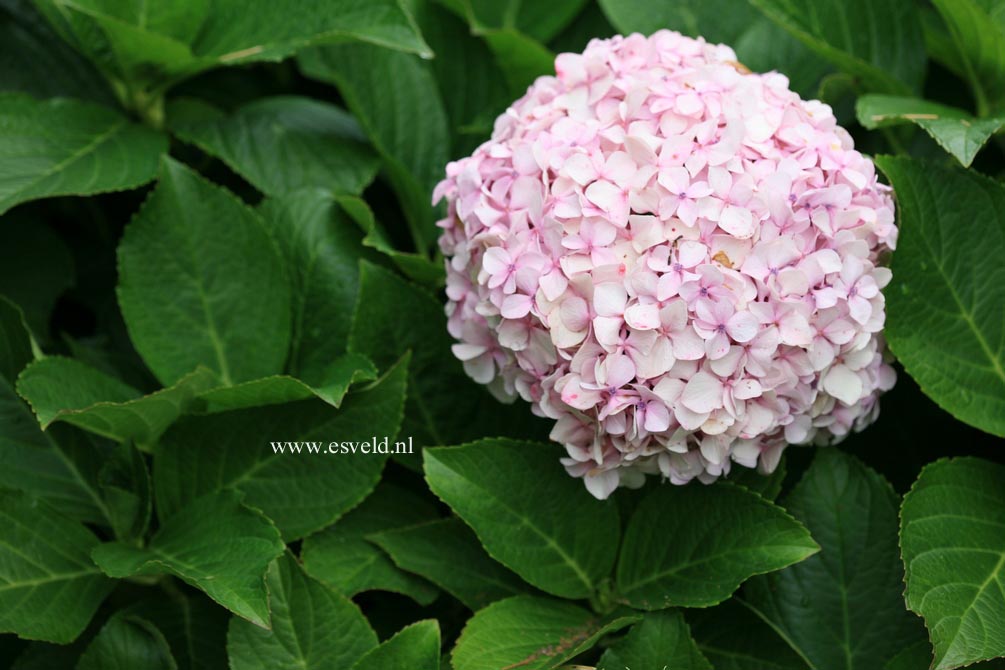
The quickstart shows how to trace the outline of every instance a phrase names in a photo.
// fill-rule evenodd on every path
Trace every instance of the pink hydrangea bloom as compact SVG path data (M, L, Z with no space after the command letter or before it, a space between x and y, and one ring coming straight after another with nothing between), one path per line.
M453 349L472 376L502 398L524 398L537 414L556 420L552 435L569 453L562 463L600 499L621 485L638 486L647 474L660 474L676 484L727 476L734 464L771 473L787 443L830 443L870 423L878 413L878 394L892 387L895 373L883 359L884 288L891 276L879 257L895 246L894 206L889 188L878 183L872 161L858 153L826 104L799 99L779 73L751 74L738 64L732 49L664 30L648 38L639 35L592 41L583 54L561 54L556 60L556 76L542 77L496 121L492 138L467 158L449 164L434 197L449 203L440 244L447 261L449 332L461 342Z

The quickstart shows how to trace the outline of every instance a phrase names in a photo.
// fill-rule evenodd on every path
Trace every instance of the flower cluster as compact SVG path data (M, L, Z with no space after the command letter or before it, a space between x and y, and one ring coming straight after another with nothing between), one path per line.
M492 138L467 158L449 164L433 200L448 199L440 245L446 257L449 329L468 374L502 398L523 397L537 414L556 420L551 437L566 447L565 467L599 499L658 472L676 484L728 475L732 462L771 473L787 443L831 442L874 420L880 393L894 385L894 371L883 359L884 288L891 275L878 258L896 242L892 196L823 102L801 100L779 73L750 74L730 49L663 30L648 38L639 35L592 41L583 54L560 54L554 77L542 77L496 121Z

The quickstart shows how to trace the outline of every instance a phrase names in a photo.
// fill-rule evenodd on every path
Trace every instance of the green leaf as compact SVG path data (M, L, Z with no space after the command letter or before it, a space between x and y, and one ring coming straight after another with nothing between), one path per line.
M106 523L110 514L99 492L97 481L97 473L106 450L88 442L69 430L58 431L56 426L43 433L27 405L16 394L12 386L0 380L0 487L22 491L45 500L62 513L71 518L93 523Z
M377 637L358 607L349 600L306 575L293 557L287 552L270 566L267 579L272 617L272 630L265 630L239 618L232 618L228 635L227 648L230 670L296 670L306 668L349 668L359 658L377 645Z
M136 1L110 3L99 0L38 0L38 6L62 36L87 55L119 85L121 95L131 104L159 97L166 88L191 75L213 67L260 61L278 61L309 45L335 41L356 40L431 55L410 17L395 0L310 0L300 3L294 11L283 5L262 0L192 0L186 3L152 4Z
M359 194L376 176L378 161L353 117L337 106L304 97L280 96L259 99L226 116L170 124L172 130L180 139L196 145L208 154L219 158L231 169L267 195L282 195L304 187L315 187L334 193Z
M399 429L405 393L407 356L376 382L349 395L338 410L316 399L265 408L255 408L183 419L166 432L155 451L154 478L159 514L169 517L205 494L231 488L245 493L247 502L272 518L289 542L331 524L363 499L375 487L387 456L383 454L314 453L306 446L301 453L279 452L272 444L309 441L326 450L330 442L382 440L386 436L391 444Z
M94 561L107 575L118 578L140 575L172 574L204 592L219 604L255 624L264 627L269 625L268 596L264 576L270 562L282 553L284 546L277 528L261 513L241 504L242 495L234 490L205 495L163 521L159 529L144 548L119 542L106 543L94 548L92 555Z
M146 127L133 123L115 111L97 104L65 99L40 101L24 94L0 93L0 214L22 202L60 195L85 195L136 188L155 178L159 157L168 149L165 136Z
M131 443L122 443L103 465L99 473L98 480L108 510L110 522L117 539L128 542L144 537L152 516L152 487L144 456Z
M363 44L346 44L309 50L300 55L298 63L306 76L336 85L343 98L383 160L385 171L397 194L417 251L425 253L439 234L434 224L436 217L430 201L433 188L443 178L450 145L448 119L429 64L412 55ZM374 82L393 82L393 85L374 85Z
M451 594L473 611L497 600L526 592L529 587L515 574L488 556L475 534L458 518L438 520L395 530L387 530L369 535L368 539L380 546L401 569L422 576ZM449 556L451 560L445 561L444 556Z
M90 553L100 540L81 524L67 519L45 504L22 493L0 490L0 632L12 632L23 638L65 644L74 640L84 629L112 586L90 560Z
M169 386L201 364L211 368L227 385L280 372L286 357L290 334L290 294L279 252L256 213L227 191L212 184L178 162L165 157L158 186L128 226L119 245L119 303L133 343L144 360L161 382Z
M803 478L783 502L787 510L808 528L822 548L820 553L786 569L751 580L745 588L747 601L818 670L873 668L880 666L922 635L920 621L905 609L902 594L903 567L900 563L896 539L899 498L886 480L856 459L835 449L820 449Z
M348 218L328 193L314 189L297 192L288 196L266 200L259 209L269 231L278 244L290 279L292 302L292 334L288 368L292 374L313 385L321 385L332 376L329 369L335 359L346 351L352 315L358 292L360 258L379 258L376 254L364 248L360 231Z
M74 259L63 240L35 217L27 215L19 216L19 212L10 212L0 224L0 295L5 296L24 310L26 322L35 335L45 340L49 335L50 317L58 299L74 282Z
M293 377L285 375L278 375L250 381L232 386L214 388L199 395L204 404L202 411L212 413L270 405L282 404L315 397L335 407L339 407L352 384L377 379L377 371L371 362L359 354L345 354L333 360L324 375L318 377L323 380L319 386L312 387Z
M1002 529L1005 525L1005 466L975 458L941 459L925 467L903 502L901 510L900 542L906 573L906 601L909 608L924 618L936 654L932 667L936 670L961 667L979 661L1005 656L1005 629L1000 625L1005 619L1005 546L1002 542Z
M407 626L375 649L369 652L353 665L353 670L415 670L419 668L423 670L440 670L440 630L437 620L423 620Z
M530 596L517 596L496 602L477 612L467 623L452 653L453 670L498 670L502 668L517 668L529 670L540 670L555 668L594 646L601 636L618 630L639 620L637 616L599 618L590 612L574 604L553 599Z
M161 632L150 622L136 616L118 615L112 617L102 628L81 657L76 670L133 670L140 667L146 670L176 670L178 666L172 656L169 645Z
M691 627L691 632L700 649L716 670L805 670L809 667L789 645L766 623L734 598L712 608L692 609L687 611L687 618Z
M7 91L20 91L41 99L64 96L115 105L115 100L106 80L55 33L28 0L0 0L0 88Z
M309 0L298 5L295 12L285 5L263 0L217 0L201 32L194 49L197 54L215 57L217 61L228 65L259 60L280 60L307 45L335 41L353 40L416 53L428 57L432 55L411 18L396 0Z
M858 78L867 89L872 91L906 94L920 89L926 62L922 32L917 8L913 0L889 0L879 3L868 0L751 0L752 4L811 49L844 71Z
M124 609L122 613L139 616L155 624L165 637L180 670L218 670L226 667L226 638L229 613L198 592L183 592L170 581L162 584L162 589L146 598Z
M856 104L856 113L859 121L867 130L905 123L913 123L924 129L939 145L952 155L965 167L969 166L977 154L991 136L1005 125L1005 116L983 119L975 118L963 110L912 97L873 94L860 97Z
M108 521L108 511L98 489L97 475L105 450L85 441L70 431L52 429L44 434L29 408L15 393L13 383L16 376L32 357L32 340L24 324L23 315L16 306L0 296L0 488L24 491L47 501L59 511L74 519L99 523Z
M305 571L313 577L349 597L368 590L380 590L401 593L424 605L430 604L438 594L437 590L422 578L400 571L382 550L366 539L368 535L427 521L438 516L437 510L431 503L408 491L384 482L358 506L334 524L305 539L302 545L301 554ZM440 559L447 554L442 551Z
M585 598L593 595L614 564L620 530L617 509L612 501L598 501L590 495L579 481L569 476L559 464L555 446L500 439L487 439L462 446L428 449L424 452L425 475L431 489L472 527L490 555L542 590L566 598Z
M1005 13L999 0L933 0L933 4L945 22L958 59L960 74L968 80L974 95L978 111L982 115L994 112L1005 111Z
M349 340L349 350L367 355L381 370L392 364L405 349L414 352L409 371L409 394L402 434L413 436L417 444L442 445L477 439L486 435L499 435L545 439L551 426L533 416L521 401L505 407L468 377L452 352L442 305L428 293L384 269L365 262L361 264L359 295Z
M726 600L748 577L780 569L803 560L820 550L808 531L782 509L742 487L727 482L708 486L661 486L648 495L635 511L627 526L619 556L616 581L621 600L633 607L654 611L672 606L705 607Z
M17 381L17 392L31 405L43 430L56 421L62 421L99 435L119 441L133 440L143 445L152 445L169 425L193 406L197 393L219 384L214 374L203 368L183 377L171 387L145 396L125 383L76 360L58 356L48 356L33 363L23 370Z
M679 611L667 611L648 614L638 623L632 627L626 637L608 649L600 659L600 666L613 669L627 668L672 668L676 670L712 670L712 666L703 655L691 637L689 627Z
M1005 254L1005 186L972 172L909 159L883 156L875 160L891 182L898 197L900 236L892 264L893 280L885 292L887 304L886 340L908 373L918 382L925 394L958 419L1001 437L1005 435L1005 328L998 306L1005 304L1005 267L997 260Z

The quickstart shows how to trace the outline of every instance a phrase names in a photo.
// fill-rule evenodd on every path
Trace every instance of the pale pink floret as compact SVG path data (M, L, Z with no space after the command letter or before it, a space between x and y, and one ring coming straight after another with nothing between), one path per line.
M647 474L661 475L676 484L727 477L734 464L771 473L788 443L833 443L876 419L879 394L894 385L894 371L884 360L882 292L891 275L879 262L896 244L892 196L824 103L799 100L782 74L745 74L730 48L662 30L648 38L638 35L591 41L584 53L558 56L555 77L541 77L496 123L492 138L466 159L451 163L433 198L448 203L440 245L446 258L449 329L468 374L503 398L523 397L537 414L556 421L551 437L567 449L566 468L601 499L621 485L639 486Z

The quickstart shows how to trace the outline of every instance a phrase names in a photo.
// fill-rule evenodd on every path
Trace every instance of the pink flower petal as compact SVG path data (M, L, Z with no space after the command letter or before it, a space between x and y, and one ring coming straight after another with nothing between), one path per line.
M723 383L718 377L701 370L689 380L684 389L680 400L684 407L696 413L708 413L723 406Z

